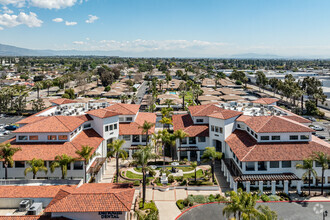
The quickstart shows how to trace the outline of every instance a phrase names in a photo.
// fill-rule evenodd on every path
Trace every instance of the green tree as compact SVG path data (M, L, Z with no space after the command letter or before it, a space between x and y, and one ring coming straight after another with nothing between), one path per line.
M84 161L84 182L87 183L87 171L86 169L89 162L95 154L93 154L93 152L94 148L87 145L83 146L82 146L81 150L77 150L76 153L78 156L79 154L79 159L83 159Z
M124 160L127 158L127 153L126 151L122 149L122 147L125 142L125 140L120 140L118 139L114 141L113 142L108 144L108 157L113 156L116 158L116 177L117 175L116 181L118 184L119 174L119 160L120 158Z
M181 149L182 140L187 137L188 137L188 134L182 130L180 129L175 131L174 130L173 136L174 134L175 138L179 139L179 146ZM176 153L177 152L174 152L174 156Z
M42 90L43 86L41 82L39 81L37 82L35 82L34 87L37 91L37 98L39 99L40 98L40 94L39 93L41 88Z
M49 90L50 88L53 84L52 80L48 80L44 81L44 84L47 89L47 96L49 96Z
M156 124L147 121L145 120L142 126L139 126L139 129L142 129L142 132L146 134L146 145L148 144L149 138L149 130L151 130L154 126Z
M5 174L5 179L8 179L8 166L13 167L14 164L13 157L16 152L21 151L21 148L19 148L11 147L11 144L7 143L8 144L1 144L0 147L0 159L2 159L4 160Z
M173 125L172 120L171 118L163 117L159 122L163 124L165 128L169 128L170 125Z
M314 176L316 178L317 178L317 174L313 167L313 159L309 158L303 160L303 164L297 164L296 167L298 169L303 169L307 171L302 175L302 178L303 180L308 179L309 193L310 196L311 190L311 181L312 181L311 177Z
M54 158L55 160L51 163L50 168L51 172L53 173L55 170L55 168L60 167L62 172L62 179L66 179L65 178L67 175L67 168L71 163L75 161L75 158L71 158L73 157L66 155L68 154L61 154L63 155L58 155Z
M257 208L258 212L259 210L260 215L258 217L259 220L277 220L278 218L278 216L276 212L271 210L269 207L270 206L263 205L259 205Z
M216 151L215 147L206 147L204 152L202 156L203 162L211 162L212 179L214 182L215 180L214 172L215 162L216 160L220 160L222 157L222 153Z
M321 195L323 195L324 183L324 172L329 168L328 164L329 160L329 155L323 152L313 152L312 157L312 158L316 163L320 165L322 169L321 180Z
M27 173L32 172L33 174L33 179L35 179L37 174L40 171L44 171L46 175L48 171L48 169L45 165L43 160L42 159L38 159L34 158L30 161L27 161L27 163L29 166L24 170L24 174L26 177Z
M134 164L138 166L141 166L142 170L143 177L142 184L142 195L143 209L144 207L145 202L146 186L146 173L149 168L147 165L149 160L153 159L157 157L158 156L153 153L152 154L151 148L148 144L147 146L140 146L139 149L133 155L134 160L133 163Z
M259 71L257 71L256 74L256 84L259 86L259 91L260 89L260 88L264 88L268 83L268 80L264 73L265 72Z

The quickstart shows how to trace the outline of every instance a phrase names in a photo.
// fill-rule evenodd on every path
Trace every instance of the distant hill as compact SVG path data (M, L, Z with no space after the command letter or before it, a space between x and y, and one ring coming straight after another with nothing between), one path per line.
M250 53L246 53L244 54L239 54L231 55L231 58L249 59L276 59L285 58L285 57L272 54L266 54Z

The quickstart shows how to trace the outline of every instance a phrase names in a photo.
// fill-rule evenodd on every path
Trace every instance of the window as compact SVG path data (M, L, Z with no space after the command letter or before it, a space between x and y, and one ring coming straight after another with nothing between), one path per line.
M245 163L246 165L246 171L254 171L255 169L255 163L253 162L247 162Z
M214 125L211 125L211 131L214 132L215 130Z
M29 140L38 140L38 136L29 136Z
M280 136L272 136L272 140L280 140Z
M123 122L124 120L124 118L120 117L119 118L119 122Z
M58 135L58 139L61 140L67 140L67 138L68 140L67 135Z
M189 137L189 144L196 144L196 138L194 137Z
M298 135L292 135L288 138L291 140L298 140Z
M147 136L146 135L142 135L142 142L146 142L147 140Z
M57 136L55 135L48 135L48 140L57 140Z
M269 140L269 136L261 136L261 140Z
M255 138L258 139L258 135L256 134L255 133Z
M67 166L67 170L71 170L71 163L68 163Z
M107 126L105 126L105 132L108 132L109 131L109 127Z
M220 133L223 133L223 128L222 127L218 128L220 129Z
M80 126L79 129L80 132L82 130L82 126Z
M86 128L90 128L91 127L91 123L87 123L89 124L84 124L83 128L84 126L84 130Z
M110 125L109 128L110 131L114 130L113 129L113 125Z
M131 141L131 136L129 135L123 135L123 139L126 141Z
M270 161L270 168L279 168L279 161Z
M204 137L198 137L198 142L206 142L206 138Z
M266 163L267 162L261 161L259 162L258 163L258 171L260 171L267 170Z
M28 136L18 136L18 139L21 140L28 140Z
M241 128L241 125L239 124L237 124L237 128Z
M250 131L250 129L251 128L247 127L247 131Z
M133 142L140 142L140 136L138 135L133 135Z
M114 130L118 129L117 128L117 124L114 124Z
M23 161L15 161L15 168L24 168L25 166L25 162Z
M322 167L322 164L316 161L315 162L315 167Z
M74 170L83 170L83 161L75 161L73 167Z
M127 117L126 120L127 121L131 122L133 119L132 117Z
M251 129L251 134L254 135L254 131L252 130Z
M219 131L219 127L215 126L215 132L218 133Z
M181 144L187 144L187 138L183 138Z
M291 161L282 161L282 168L291 168Z
M196 122L199 123L203 123L205 121L202 119L196 119Z
M300 138L302 140L308 140L309 139L309 135L301 135Z

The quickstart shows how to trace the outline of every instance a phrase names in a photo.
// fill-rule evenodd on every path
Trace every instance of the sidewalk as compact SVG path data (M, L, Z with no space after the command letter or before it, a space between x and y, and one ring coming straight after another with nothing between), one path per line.
M116 171L116 161L113 157L110 162L107 163L107 166L105 172L101 181L101 183L111 183Z

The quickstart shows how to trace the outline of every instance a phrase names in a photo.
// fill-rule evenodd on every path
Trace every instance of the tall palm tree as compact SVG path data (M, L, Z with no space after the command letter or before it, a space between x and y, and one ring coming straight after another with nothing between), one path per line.
M42 159L38 159L34 158L32 160L27 162L28 165L29 163L29 167L28 167L24 170L24 174L26 177L27 173L32 172L33 174L33 179L35 179L37 174L40 171L44 171L46 175L48 171L48 168L44 165L44 161Z
M45 87L46 85L47 91L47 96L49 96L49 90L50 88L53 84L52 80L46 80L44 83Z
M116 181L118 184L119 174L119 158L121 158L125 160L127 157L127 153L126 151L122 149L122 146L125 142L125 140L120 140L118 139L112 142L113 143L108 144L108 157L113 156L116 158L116 177L117 175Z
M191 163L190 166L194 169L195 173L195 182L197 182L197 168L196 170L197 166L197 162L195 161Z
M168 108L170 108L172 104L173 106L174 104L174 103L172 99L166 99L164 102L164 104L168 106Z
M163 127L169 128L170 125L173 125L172 120L171 118L163 117L159 122L163 124L165 126Z
M126 94L122 94L120 97L121 101L121 103L126 103L127 99L128 101L128 96Z
M152 154L151 148L148 144L147 146L141 146L140 145L139 150L136 151L133 156L134 160L133 164L143 167L142 168L143 179L142 184L142 193L143 209L144 207L145 202L146 186L146 171L148 170L148 166L147 165L149 160L153 159L158 156L156 155L153 152Z
M145 132L146 136L146 145L148 144L149 136L149 130L156 124L147 121L145 120L143 124L143 125L138 127L140 130L141 128L144 134Z
M181 148L181 144L183 139L189 136L188 135L188 134L182 130L180 129L175 131L174 130L173 136L174 134L175 138L179 139L179 148Z
M214 181L215 181L214 172L215 162L216 160L220 160L222 157L222 153L216 151L215 147L206 147L204 152L202 156L203 162L211 162L212 179Z
M259 220L277 220L278 218L277 214L276 212L271 210L269 207L270 206L260 205L257 208L258 212L259 210L260 215L258 217Z
M311 193L311 179L312 175L316 178L317 178L317 174L313 167L313 159L309 158L303 160L303 164L297 164L296 167L298 169L303 169L307 171L302 175L302 179L307 179L308 176L309 186L309 196Z
M62 179L66 179L65 178L67 174L67 169L68 165L75 161L75 158L72 157L67 155L68 154L61 154L63 155L58 155L55 157L55 161L52 162L50 166L50 169L52 173L55 171L55 168L60 167L62 172Z
M42 89L43 86L41 82L35 82L34 87L36 88L37 92L37 97L39 100L40 97L40 93L39 95L40 89Z
M87 180L87 171L86 169L89 162L92 157L96 155L94 154L93 153L94 148L87 145L83 146L82 146L81 150L77 150L76 153L78 156L79 154L79 158L84 160L84 181L86 184Z
M182 109L185 110L185 96L187 95L187 91L183 90L181 92L180 90L180 95L182 98Z
M321 180L321 195L323 195L324 183L324 174L325 170L329 168L328 164L329 160L329 155L323 152L313 152L312 157L313 160L317 162L317 163L321 165L322 169Z
M0 159L2 159L4 160L5 174L5 179L9 178L8 177L8 166L13 167L14 163L13 158L12 158L15 153L21 150L21 148L19 148L11 147L11 144L9 143L5 144L0 145Z

